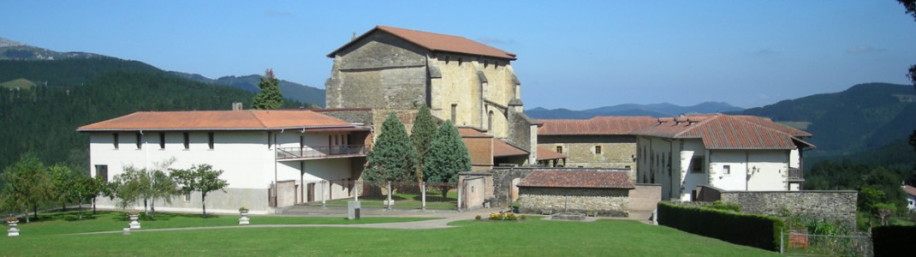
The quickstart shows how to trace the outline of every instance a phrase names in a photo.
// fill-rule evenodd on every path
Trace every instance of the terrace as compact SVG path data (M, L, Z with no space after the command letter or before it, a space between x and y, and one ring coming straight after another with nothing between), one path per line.
M285 147L277 148L276 157L278 161L294 161L320 159L338 158L359 157L365 157L367 152L365 145L340 145L338 146L301 147Z

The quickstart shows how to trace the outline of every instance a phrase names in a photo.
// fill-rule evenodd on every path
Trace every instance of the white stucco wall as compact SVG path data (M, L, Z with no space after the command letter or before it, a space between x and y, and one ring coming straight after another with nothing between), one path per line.
M97 173L96 165L107 165L109 181L129 167L156 169L157 165L173 158L175 162L167 168L186 169L197 164L210 164L215 169L224 171L220 177L228 182L227 192L265 194L274 180L276 166L276 179L280 181L293 180L298 185L304 180L313 181L350 178L351 174L350 160L346 158L303 161L306 174L300 178L300 161L291 161L275 162L274 151L277 144L268 145L268 133L264 131L248 132L235 131L231 132L214 132L214 149L209 148L208 132L189 132L189 148L185 150L183 132L166 132L165 136L166 142L164 150L160 146L159 132L145 132L140 150L136 145L136 137L134 132L119 133L118 150L114 146L112 133L90 133L90 167L93 178ZM346 133L307 133L303 134L298 131L285 131L281 133L273 132L280 147L300 147L300 135L306 144L304 148L313 148L328 147L328 135L340 135L339 143L346 144ZM267 196L259 196L255 198L236 196L220 196L221 193L214 193L215 197L228 199L226 201L214 203L227 206L212 206L207 208L233 210L241 206L248 206L254 211L259 206L266 206ZM199 208L179 202L173 205L179 210L184 207ZM162 206L163 210L176 209ZM259 200L265 203L251 203ZM100 207L110 207L103 203Z
M661 184L663 199L677 199L689 202L693 190L698 186L711 185L725 190L744 191L779 191L790 190L788 183L788 170L790 163L800 164L800 157L797 150L707 150L700 139L681 139L673 140L654 137L639 136L637 140L637 153L639 157L637 168L637 180L642 183L652 183ZM698 172L690 171L694 157L703 157L701 165L702 171ZM667 163L670 156L675 156L670 165ZM725 165L729 166L729 173L725 172Z

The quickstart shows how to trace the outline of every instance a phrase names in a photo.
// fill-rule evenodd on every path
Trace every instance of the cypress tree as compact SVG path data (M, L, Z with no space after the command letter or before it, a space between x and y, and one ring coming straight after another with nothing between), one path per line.
M453 126L451 121L446 120L439 128L434 138L429 147L423 168L424 175L423 177L425 181L435 183L443 183L441 187L442 198L445 198L449 188L449 184L456 183L458 179L458 172L471 171L471 164L467 148L461 139L456 127Z
M423 180L423 172L422 168L424 164L425 157L428 151L429 146L435 135L437 130L436 123L427 106L422 105L416 117L411 130L410 138L413 144L413 147L416 153L416 161L415 176L418 182Z
M411 144L410 140L402 123L391 112L382 125L381 131L367 157L367 161L366 168L363 174L363 178L367 181L379 184L386 181L405 181L410 179L413 175L415 162L415 153Z
M259 86L260 90L255 96L252 105L254 109L268 110L275 109L279 109L283 103L283 98L278 85L278 80L274 76L272 70L268 69L265 73L265 76L260 78Z

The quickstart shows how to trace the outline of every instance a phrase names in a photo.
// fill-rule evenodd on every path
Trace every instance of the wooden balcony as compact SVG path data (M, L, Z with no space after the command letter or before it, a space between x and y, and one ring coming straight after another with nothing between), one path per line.
M325 159L342 158L355 157L362 157L366 156L367 150L364 145L342 145L329 147L325 146L321 147L306 147L302 148L298 147L291 147L277 148L277 155L276 157L278 161L289 161L302 160Z

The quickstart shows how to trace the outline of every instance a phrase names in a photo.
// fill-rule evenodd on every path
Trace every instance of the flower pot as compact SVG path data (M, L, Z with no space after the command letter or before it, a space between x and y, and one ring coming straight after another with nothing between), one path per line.
M246 225L250 224L250 220L248 216L248 211L246 210L242 211L240 211L239 225Z
M8 237L14 237L19 236L18 221L9 221L7 222L9 227L8 232Z
M139 229L141 228L141 224L138 221L139 214L129 214L130 221L129 225L130 229Z

